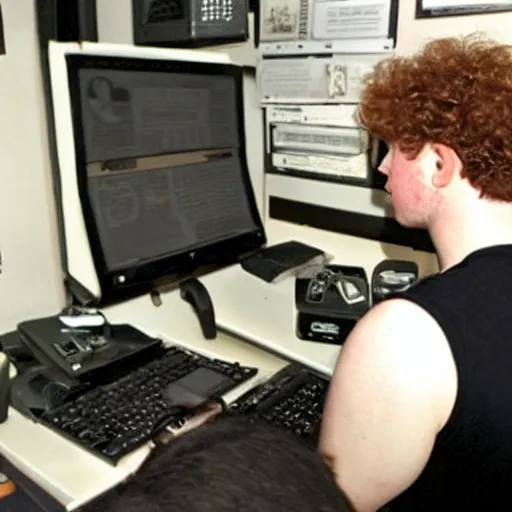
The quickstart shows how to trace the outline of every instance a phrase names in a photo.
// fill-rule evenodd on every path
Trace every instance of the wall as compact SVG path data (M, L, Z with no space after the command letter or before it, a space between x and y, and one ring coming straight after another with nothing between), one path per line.
M424 19L418 20L414 19L416 1L412 0L400 0L399 7L399 16L397 50L401 55L416 51L422 44L431 39L449 36L454 36L476 32L483 32L500 41L512 44L512 33L509 29L512 25L512 12L479 15Z
M0 55L0 176L0 248L2 255L2 273L0 277L0 332L13 329L20 320L54 313L64 305L64 291L60 275L60 269L55 212L51 181L41 74L40 70L34 5L33 0L1 0L7 55Z

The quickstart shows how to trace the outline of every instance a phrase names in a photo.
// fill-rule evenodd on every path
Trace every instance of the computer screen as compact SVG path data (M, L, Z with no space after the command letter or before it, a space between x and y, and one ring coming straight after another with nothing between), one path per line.
M140 293L152 287L154 282L166 276L183 276L199 266L231 262L263 245L265 236L256 205L246 163L243 106L242 70L235 65L86 55L67 55L77 166L78 188L93 257L104 297L114 299L121 295Z

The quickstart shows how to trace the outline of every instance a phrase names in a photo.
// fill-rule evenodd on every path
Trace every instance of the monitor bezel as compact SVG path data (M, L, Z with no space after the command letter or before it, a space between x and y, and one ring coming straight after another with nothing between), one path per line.
M102 294L98 299L99 305L107 305L150 292L163 283L167 286L177 282L204 268L211 270L236 263L244 256L260 249L266 242L264 227L258 209L249 173L246 150L243 87L243 69L238 65L178 60L169 60L85 54L66 54L66 59L75 150L77 186L86 230L93 261ZM144 263L139 263L112 270L108 269L101 245L99 233L88 192L84 127L82 119L82 113L79 70L92 69L115 69L139 71L167 71L189 73L203 75L229 75L235 80L237 119L242 178L250 211L255 227L251 232L240 235Z

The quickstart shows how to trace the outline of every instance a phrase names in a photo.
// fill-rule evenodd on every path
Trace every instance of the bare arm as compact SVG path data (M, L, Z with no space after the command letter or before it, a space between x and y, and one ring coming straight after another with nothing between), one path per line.
M373 308L356 326L345 343L334 373L326 405L320 441L320 450L331 464L338 483L358 512L374 512L410 486L421 473L428 460L437 434L447 421L454 404L457 390L457 373L450 349L441 328L424 310L412 303L398 299L384 302Z

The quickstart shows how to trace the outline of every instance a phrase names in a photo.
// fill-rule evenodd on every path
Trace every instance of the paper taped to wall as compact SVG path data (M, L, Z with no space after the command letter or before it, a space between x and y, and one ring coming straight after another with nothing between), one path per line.
M290 170L295 171L299 171L316 175L317 177L346 178L366 182L368 179L368 155L364 153L354 156L329 155L296 153L290 152L277 152L272 154L272 165L274 169L286 172Z
M371 72L376 63L383 58L383 54L377 55L338 55L328 58L282 59L268 59L261 61L258 67L258 83L262 103L316 103L320 102L333 103L358 103L365 75Z
M316 0L313 11L312 39L354 39L387 37L389 32L391 8L391 0Z
M283 123L278 123L273 126L272 135L273 148L280 149L285 148L299 150L303 152L311 152L350 155L357 155L367 151L369 142L367 132L358 128L351 128L329 127Z
M387 38L390 32L391 18L391 0L260 0L260 41L264 43L268 42L298 40L325 40L348 39Z
M308 39L310 35L310 22L311 18L310 13L313 0L261 0L260 5L260 41L272 41L301 40Z
M293 105L267 105L266 110L267 121L270 123L296 123L306 125L338 126L345 127L357 127L356 116L357 105L350 105L346 104L336 105Z

